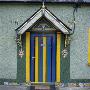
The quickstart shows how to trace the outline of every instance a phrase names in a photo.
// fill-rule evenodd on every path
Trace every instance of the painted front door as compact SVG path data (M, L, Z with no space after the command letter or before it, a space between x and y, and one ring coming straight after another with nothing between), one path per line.
M31 64L30 73L30 81L33 82L55 82L56 72L55 74L56 70L56 65L55 67L56 63L56 54L55 56L56 51L55 48L56 50L55 45L56 45L55 34L38 34L32 33L31 36L31 40L30 44L31 48L30 53L31 51L30 66Z
M26 32L26 81L29 82L29 81L34 82L44 82L42 83L49 82L60 82L60 69L61 71L60 60L61 56L60 53L61 47L60 49L61 45L60 43L61 39L61 34L59 33L52 33L54 34L50 33L47 34L41 33L42 34L38 33Z

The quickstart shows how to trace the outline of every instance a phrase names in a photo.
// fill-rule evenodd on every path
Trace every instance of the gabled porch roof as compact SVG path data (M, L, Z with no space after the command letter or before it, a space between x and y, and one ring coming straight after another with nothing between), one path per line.
M68 27L66 26L68 25L66 25L53 14L43 5L42 8L41 8L35 13L24 23L18 28L16 29L18 34L23 34L25 32L37 22L40 18L44 17L48 20L59 30L61 30L59 31L65 34L69 34L69 33L71 29Z

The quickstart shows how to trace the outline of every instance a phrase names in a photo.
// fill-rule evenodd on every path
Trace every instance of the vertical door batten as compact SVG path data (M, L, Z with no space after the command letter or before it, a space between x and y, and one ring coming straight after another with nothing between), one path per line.
M46 37L43 37L43 82L46 82Z
M56 35L54 33L53 36L51 39L52 45L51 44L52 49L51 53L52 51L52 68L51 66L52 70L52 82L55 82L56 80Z
M35 37L35 82L38 82L38 37Z
M39 64L38 62L39 66L39 82L42 82L43 80L43 45L42 47L43 42L43 38L41 37L39 37Z
M61 40L60 42L61 38L60 39L61 36L59 32L57 34L57 44L56 57L56 82L60 82L60 48Z
M88 36L88 65L90 65L90 29L89 27Z
M52 67L51 62L51 55L52 57L51 52L52 54L51 49L51 37L48 37L47 40L47 65L46 63L47 67L47 75L46 76L47 80L45 81L50 82L51 82L51 75L52 77L51 72L52 74L51 69L51 65Z
M35 44L34 35L31 33L30 37L31 35L30 45L31 43L30 47L31 46L30 50L31 54L30 63L31 68L30 69L30 78L31 82L35 82L35 76L34 78L35 74L35 53L34 55L35 51Z
M26 32L26 82L29 82L30 80L30 32Z

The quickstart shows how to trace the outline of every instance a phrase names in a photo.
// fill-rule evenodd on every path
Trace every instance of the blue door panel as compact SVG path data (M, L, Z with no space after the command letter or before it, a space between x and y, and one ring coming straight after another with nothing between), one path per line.
M47 82L51 82L51 37L48 37L47 40Z
M56 78L56 41L55 37L56 39L55 35L55 33L51 39L52 45L52 56L51 54L52 58L52 82L55 82L56 80L55 76Z
M43 45L42 47L43 42L43 38L41 37L39 37L39 82L42 82L43 80Z
M35 61L33 60L35 60L34 56L35 56L34 52L35 54L34 50L35 52L34 47L35 49L35 44L33 34L31 34L31 43L30 47L31 45L30 51L31 49L31 54L30 52L31 56L30 59L31 57L30 62L30 67L31 65L30 72L30 78L31 80L29 81L34 82L35 81L35 77L34 79L35 73Z

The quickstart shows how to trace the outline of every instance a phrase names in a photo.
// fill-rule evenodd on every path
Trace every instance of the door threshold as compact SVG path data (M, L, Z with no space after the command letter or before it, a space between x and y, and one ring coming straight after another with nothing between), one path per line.
M55 85L57 84L54 82L31 82L31 85L43 85L47 86L48 84L48 86Z

